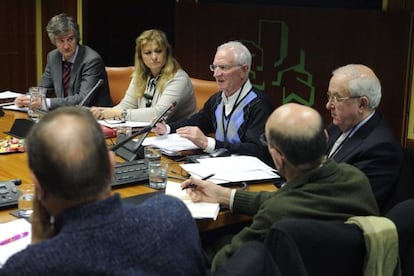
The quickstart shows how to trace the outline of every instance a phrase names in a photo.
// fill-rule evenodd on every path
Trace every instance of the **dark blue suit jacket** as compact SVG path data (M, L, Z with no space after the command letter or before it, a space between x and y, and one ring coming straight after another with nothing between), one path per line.
M338 162L345 162L355 166L365 173L369 180L376 199L381 210L386 201L391 195L398 178L403 158L401 145L395 137L391 129L383 116L376 112L371 118L346 141L333 158ZM329 136L327 151L328 154L337 138L341 135L341 131L336 125L330 124L327 129Z

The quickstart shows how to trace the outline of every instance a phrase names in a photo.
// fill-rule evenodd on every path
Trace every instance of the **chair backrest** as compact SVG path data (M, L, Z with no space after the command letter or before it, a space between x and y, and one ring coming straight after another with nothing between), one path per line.
M273 224L266 238L265 243L282 275L297 275L301 276L316 275L361 275L364 268L364 260L366 253L365 243L363 235L358 226L354 224L348 224L338 221L324 221L308 219L292 219L279 220Z
M196 100L197 110L201 110L203 108L204 104L209 98L211 96L217 92L218 92L218 87L216 81L212 81L199 79L195 78L190 78L195 92Z
M414 275L414 211L414 199L408 199L398 203L389 210L385 216L392 220L397 228L399 243L399 252L401 268L402 275Z
M105 67L107 73L110 92L111 99L113 104L116 105L122 100L129 85L132 78L132 74L135 66L128 66L124 67Z
M382 214L385 214L396 205L401 202L405 200L414 198L414 150L409 148L404 148L404 156L400 172L399 177L395 185L393 193L384 206L382 210L381 209Z
M282 276L282 275L273 260L272 257L261 241L252 240L245 243L236 251L226 263L215 272L209 276L226 276L230 275L235 276L242 276L246 275L253 276Z

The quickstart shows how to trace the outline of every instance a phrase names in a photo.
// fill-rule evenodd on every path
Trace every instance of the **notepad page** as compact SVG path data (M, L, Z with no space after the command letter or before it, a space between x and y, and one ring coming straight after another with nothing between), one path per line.
M220 211L220 207L218 203L194 202L193 203L186 190L182 190L180 183L169 181L168 180L165 191L165 194L176 197L182 200L185 204L189 210L192 216L197 219L206 218L210 218L216 221L219 211Z
M14 241L12 241L4 245L0 245L0 267L2 267L9 257L18 252L26 248L31 242L31 224L25 219L18 219L13 221L5 223L0 223L0 241L4 241L10 238L23 233L26 232L28 233L27 236Z

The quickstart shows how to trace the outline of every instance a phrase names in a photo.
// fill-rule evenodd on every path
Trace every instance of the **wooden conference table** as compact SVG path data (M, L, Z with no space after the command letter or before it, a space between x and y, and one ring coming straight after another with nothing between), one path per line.
M13 153L11 154L0 154L0 181L8 180L17 178L21 179L22 184L18 188L32 185L29 169L27 163L27 153ZM235 215L225 210L220 212L217 220L205 219L197 219L197 222L200 232L202 232L227 226L242 222L247 222L252 218L242 215ZM136 185L130 185L112 189L114 193L119 193L123 198L157 192L144 184L138 184ZM5 114L3 117L0 117L0 140L7 135L3 133L10 130L15 120L19 118L27 119L26 113L4 110ZM17 206L9 208L4 208L0 209L0 223L2 223L16 219L14 216L10 215L10 212L15 211ZM257 184L248 185L247 190L254 191L264 190L273 191L277 189L273 184L267 183ZM170 164L170 174L173 175L173 172L179 172L181 169L178 162L172 160L168 160ZM123 162L121 158L117 157L117 162ZM108 139L108 144L112 144L114 141Z

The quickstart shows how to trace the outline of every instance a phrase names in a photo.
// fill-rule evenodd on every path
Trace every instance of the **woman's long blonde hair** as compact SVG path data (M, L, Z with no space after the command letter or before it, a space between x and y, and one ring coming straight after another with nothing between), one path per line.
M136 40L135 61L135 66L134 70L136 75L135 81L136 93L137 97L142 97L144 93L146 86L147 78L152 74L148 67L146 67L142 59L141 50L146 44L150 42L154 42L166 51L167 58L165 66L161 69L160 76L157 82L156 86L162 94L165 84L168 80L172 79L175 74L181 67L180 65L172 55L171 47L164 32L160 30L154 29L144 31Z

